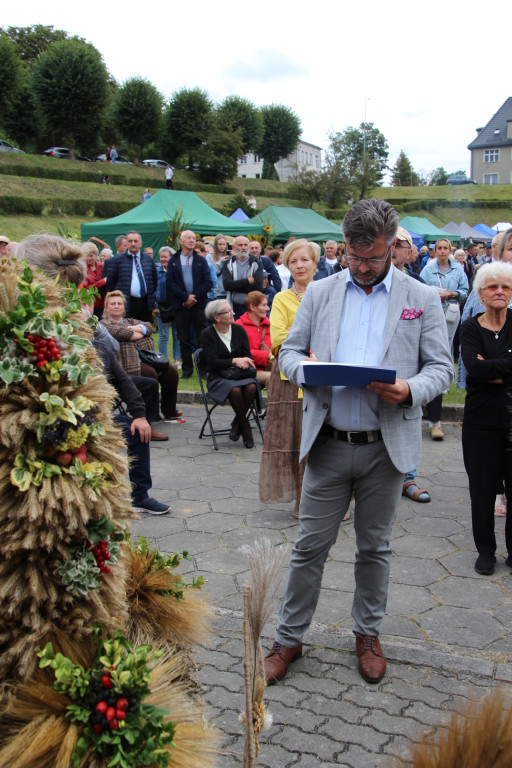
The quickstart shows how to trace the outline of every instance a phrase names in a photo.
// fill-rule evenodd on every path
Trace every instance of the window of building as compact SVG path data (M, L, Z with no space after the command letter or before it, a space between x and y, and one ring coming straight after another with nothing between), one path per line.
M247 162L247 156L243 156L240 160L240 164L246 164Z
M483 179L484 184L493 185L499 184L498 179L498 173L493 173L495 174L484 174Z
M258 173L256 173L255 175L256 176L254 177L259 179L260 178L260 174Z
M490 163L499 162L499 149L490 149L484 151L484 162L486 163Z

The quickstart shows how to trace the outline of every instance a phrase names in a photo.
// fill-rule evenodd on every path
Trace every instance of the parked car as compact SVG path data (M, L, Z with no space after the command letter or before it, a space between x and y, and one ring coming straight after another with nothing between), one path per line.
M70 156L70 149L63 147L51 147L40 153L49 157L54 157L64 159L68 159ZM89 157L83 156L76 154L75 157L76 160L91 162L91 160Z
M148 167L159 168L165 169L168 165L172 165L171 164L159 159L145 159L144 161L143 159L143 164Z
M192 168L193 172L199 172L199 165L198 163L194 163ZM180 167L179 170L189 171L191 170L189 165L185 165Z
M24 153L24 151L16 147L15 147L9 142L5 140L0 139L0 150L1 152Z
M117 160L116 158L116 163L123 164L134 164L122 155L118 155ZM107 162L107 157L105 153L98 155L93 158L94 161L103 162Z
M477 182L468 178L465 174L452 174L447 179L446 184L449 185L477 184Z

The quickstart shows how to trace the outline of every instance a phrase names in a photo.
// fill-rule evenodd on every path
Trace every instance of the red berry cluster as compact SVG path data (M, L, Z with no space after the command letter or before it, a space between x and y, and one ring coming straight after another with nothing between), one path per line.
M111 556L108 547L108 541L100 541L94 545L88 540L87 543L87 548L91 550L95 557L97 566L102 573L110 573L110 566L106 565L106 561L110 560Z
M33 353L37 358L37 367L41 368L46 365L55 360L56 361L61 358L61 353L54 339L53 338L47 339L38 335L32 334L28 334L27 339L33 346Z
M92 714L93 726L94 732L99 736L105 729L118 730L120 721L126 719L127 712L133 712L138 701L134 698L129 699L123 696L118 697L111 695L110 690L113 686L113 682L111 676L111 670L105 669L102 674L101 681L102 685L105 690L101 692Z

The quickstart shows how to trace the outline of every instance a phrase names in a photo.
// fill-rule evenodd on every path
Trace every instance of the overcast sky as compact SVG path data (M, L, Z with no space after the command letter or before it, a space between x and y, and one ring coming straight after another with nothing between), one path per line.
M500 0L486 11L481 2L394 0L389 2L321 0L302 5L265 0L254 2L178 0L113 4L92 0L84 5L59 1L44 3L26 0L18 6L16 2L3 5L1 24L5 27L44 24L84 37L99 49L110 72L120 83L135 74L147 78L167 97L182 87L202 87L216 102L231 94L243 95L257 105L280 103L290 106L301 119L304 140L327 148L327 132L361 124L365 116L388 138L390 166L403 148L416 170L430 171L442 165L450 172L460 168L470 172L470 154L466 147L476 136L476 128L485 124L511 94L508 27L499 27L510 15L510 3Z

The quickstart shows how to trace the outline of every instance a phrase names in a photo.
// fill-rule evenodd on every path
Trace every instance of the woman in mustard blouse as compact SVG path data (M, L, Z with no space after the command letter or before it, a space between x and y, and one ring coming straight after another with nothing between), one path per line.
M319 245L300 238L287 245L283 254L283 262L290 272L294 280L292 288L277 294L274 298L270 315L270 328L272 351L278 359L273 364L268 390L265 434L259 480L260 501L267 503L295 501L294 517L298 517L298 512L305 461L299 462L302 422L302 392L280 373L278 362L279 349L286 338L308 284L314 279L320 254Z

